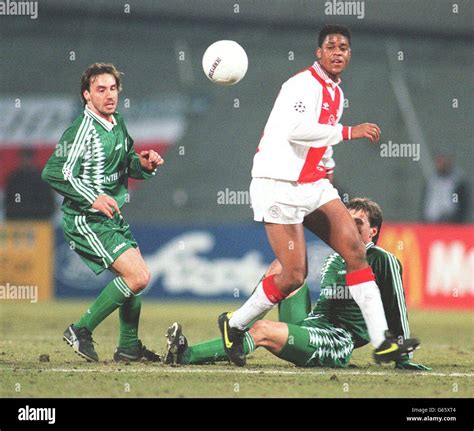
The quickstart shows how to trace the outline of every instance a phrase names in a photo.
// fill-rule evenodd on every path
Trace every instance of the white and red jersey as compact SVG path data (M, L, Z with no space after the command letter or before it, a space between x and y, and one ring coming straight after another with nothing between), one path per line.
M331 80L317 62L311 66L287 80L282 86L266 125L253 162L252 177L260 177L307 183L313 182L323 178L334 169L335 164L332 155L332 146L337 144L344 139L350 139L351 128L338 124L342 115L344 98L343 93L339 86L340 80L336 82Z

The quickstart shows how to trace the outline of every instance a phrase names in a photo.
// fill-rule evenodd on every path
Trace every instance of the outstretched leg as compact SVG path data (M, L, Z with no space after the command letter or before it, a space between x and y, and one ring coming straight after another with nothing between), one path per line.
M269 311L278 303L303 284L307 274L307 265L306 248L303 224L279 224L265 223L266 232L271 246L281 266L281 271L264 277L248 300L237 310L233 313L223 313L218 320L226 351L231 361L235 364L241 366L245 365L245 354L243 348L244 329L259 316Z
M236 311L232 315L229 322L230 327L244 330L251 321L262 313L270 310L278 303L303 284L307 274L307 265L306 246L304 236L304 232L302 224L288 225L265 223L266 232L273 251L281 266L281 271L277 272L273 272L262 279L252 296Z
M323 240L344 258L346 265L346 282L353 298L359 306L366 322L372 345L376 348L380 347L385 340L385 332L388 328L380 293L372 271L366 260L366 249L352 217L342 201L336 199L327 203L305 218L304 226Z

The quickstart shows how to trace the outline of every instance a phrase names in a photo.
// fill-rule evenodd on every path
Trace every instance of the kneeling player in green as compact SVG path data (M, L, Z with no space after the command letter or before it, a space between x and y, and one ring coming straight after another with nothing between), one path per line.
M81 356L89 361L99 361L93 345L92 332L106 317L119 307L120 332L119 345L114 354L114 360L134 361L143 360L156 362L160 360L160 356L146 349L138 338L138 328L141 305L140 292L148 285L150 273L127 223L121 214L121 209L128 197L128 178L141 179L151 178L163 160L158 153L152 150L135 153L132 139L128 134L123 118L116 110L122 74L112 64L94 63L86 69L81 78L81 96L85 107L83 112L64 133L43 171L42 177L59 193L64 196L62 210L64 214L63 227L65 238L92 271L99 274L108 268L118 276L106 286L93 304L81 318L65 330L63 338Z
M345 263L341 256L336 253L326 259L321 272L321 295L312 311L307 283L279 305L279 322L267 320L257 320L244 335L244 347L246 354L253 352L256 347L264 347L280 358L302 367L347 367L354 349L363 346L369 342L369 336L362 313L345 284ZM410 336L402 280L401 265L394 255L375 245L379 236L382 223L382 213L380 207L374 202L364 198L355 198L350 201L347 206L357 225L362 238L367 248L367 259L375 275L380 290L389 329L392 335L388 338L406 339ZM181 325L176 322L168 329L168 351L165 359L166 363L197 364L226 359L222 338L190 346L182 333ZM400 359L394 359L396 368L429 371L428 367L410 362L409 354ZM266 276L279 271L279 264L276 260L270 267Z

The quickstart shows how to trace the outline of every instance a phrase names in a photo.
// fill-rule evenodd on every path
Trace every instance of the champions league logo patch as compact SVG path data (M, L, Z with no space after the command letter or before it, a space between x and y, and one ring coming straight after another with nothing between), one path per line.
M302 101L298 101L294 106L295 111L301 113L305 112L306 108Z

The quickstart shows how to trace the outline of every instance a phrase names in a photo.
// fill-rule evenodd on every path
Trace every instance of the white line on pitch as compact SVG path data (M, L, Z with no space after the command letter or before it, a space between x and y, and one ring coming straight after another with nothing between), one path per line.
M391 373L382 371L355 371L331 369L323 370L294 371L288 370L274 370L232 369L185 368L160 367L150 368L138 369L134 368L120 369L108 369L110 370L87 368L89 369L67 368L56 368L34 369L15 368L3 369L5 371L27 371L32 372L36 371L64 373L164 373L201 373L242 374L279 375L327 375L331 374L352 375L389 376L396 376L402 373L408 376L425 376L448 377L474 377L474 373L450 373L424 372L409 372L411 371Z

